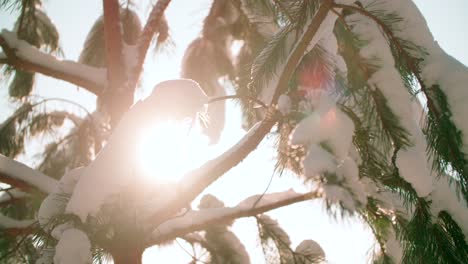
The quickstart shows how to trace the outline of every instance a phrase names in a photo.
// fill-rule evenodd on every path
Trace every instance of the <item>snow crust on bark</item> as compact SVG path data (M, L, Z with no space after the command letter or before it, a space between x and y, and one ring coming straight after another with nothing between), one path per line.
M152 234L153 238L164 236L173 232L179 230L192 226L195 226L231 215L238 214L242 212L248 211L256 207L268 206L288 199L292 199L304 195L291 189L286 191L261 195L256 195L246 198L237 205L233 207L220 207L221 204L216 204L213 202L204 201L204 202L214 206L212 207L200 210L193 210L186 213L183 216L171 219L161 224Z
M151 95L143 101L136 103L122 118L110 137L108 143L101 151L93 162L83 169L66 209L66 213L72 213L80 217L84 223L89 215L96 215L102 205L117 195L125 188L129 188L134 182L138 180L139 174L135 173L137 164L133 159L134 153L133 151L144 124L152 120L160 121L173 118L179 120L196 116L197 112L201 110L208 99L197 83L191 80L181 79L166 81L156 85Z
M12 190L4 191L1 193L0 194L0 204L6 202L16 199L20 199L28 196L28 194L23 192L16 189L10 189Z
M66 60L60 60L53 56L40 51L25 41L18 39L15 33L3 29L0 34L5 40L10 48L15 49L15 55L24 60L59 72L62 72L81 77L81 78L92 81L100 86L106 86L106 70L102 68L97 68Z
M42 173L14 160L0 154L0 173L4 174L20 181L23 181L40 190L46 193L51 193L55 188L57 184L56 180Z
M20 220L14 219L10 217L0 214L0 227L3 228L7 229L12 228L19 228L19 229L28 227L34 223L34 220Z

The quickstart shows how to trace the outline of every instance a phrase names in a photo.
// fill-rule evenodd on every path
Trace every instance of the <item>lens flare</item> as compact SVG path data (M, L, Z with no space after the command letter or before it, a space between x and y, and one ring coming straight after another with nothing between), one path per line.
M189 170L194 168L197 164L198 157L204 156L204 148L207 144L207 139L200 133L198 128L186 123L176 122L165 122L145 130L140 139L137 148L137 154L139 166L145 175L148 175L151 179L167 181L179 181L184 174Z

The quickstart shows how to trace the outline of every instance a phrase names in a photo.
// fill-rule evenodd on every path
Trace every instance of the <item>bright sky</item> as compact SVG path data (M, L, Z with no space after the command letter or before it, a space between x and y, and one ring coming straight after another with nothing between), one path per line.
M280 223L290 235L294 247L304 239L313 239L320 243L326 252L329 263L365 263L367 252L372 244L370 231L355 219L350 219L343 223L325 215L321 202L315 201L292 206L271 212L271 216L278 218ZM209 9L210 0L191 1L173 0L166 13L171 29L171 34L176 46L168 55L152 55L145 70L142 90L137 93L140 99L148 94L153 86L160 81L178 77L180 63L185 47L198 35L201 22ZM468 66L468 54L465 49L468 45L468 37L466 32L468 4L467 0L415 0L425 16L434 35L444 49L450 54ZM273 170L274 158L268 140L240 165L231 171L207 191L216 195L228 205L233 205L250 195L262 193L267 185ZM58 28L61 38L61 44L67 59L77 59L88 31L95 20L102 12L102 1L88 0L73 0L61 1L47 0L45 4L45 9ZM41 76L37 82L35 94L73 99L86 106L90 110L94 110L94 97L64 82ZM251 254L252 263L264 263L256 238L256 228L251 219L237 221L233 226ZM228 111L226 132L217 148L225 149L236 142L244 133L240 128L240 121L238 111L232 104ZM148 252L145 256L146 263L151 263L151 256L156 254L160 257L177 258L170 263L188 263L188 255L176 245L160 252ZM287 174L280 178L275 176L269 191L280 191L293 187L301 191L300 182ZM7 87L0 88L0 120L5 119L14 107L6 102ZM12 29L13 21L12 15L0 12L0 28ZM144 15L148 1L139 0L143 5L139 12Z

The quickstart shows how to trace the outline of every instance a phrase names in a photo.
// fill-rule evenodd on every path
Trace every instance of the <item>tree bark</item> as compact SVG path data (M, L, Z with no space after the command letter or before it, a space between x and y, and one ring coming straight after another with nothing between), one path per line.
M113 258L114 264L142 264L142 259L143 251L145 250L138 248L133 248L132 245L128 245L128 247L118 247L120 248L112 251L114 252L111 252Z
M110 117L112 126L115 127L121 117L133 103L135 87L127 85L127 75L125 62L123 58L123 44L122 29L120 15L120 9L118 0L103 0L104 18L104 30L106 53L106 58L108 85L103 95L103 99Z

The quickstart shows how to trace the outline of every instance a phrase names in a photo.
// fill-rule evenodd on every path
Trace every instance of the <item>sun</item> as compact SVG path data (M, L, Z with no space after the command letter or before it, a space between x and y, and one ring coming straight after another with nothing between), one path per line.
M160 123L145 129L140 138L137 147L137 151L138 165L142 172L153 180L173 182L179 181L186 172L196 167L201 159L205 156L208 143L207 139L201 132L199 125L186 122L167 121L167 122Z

